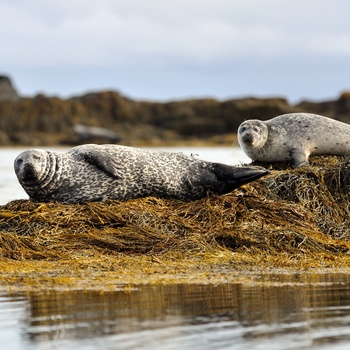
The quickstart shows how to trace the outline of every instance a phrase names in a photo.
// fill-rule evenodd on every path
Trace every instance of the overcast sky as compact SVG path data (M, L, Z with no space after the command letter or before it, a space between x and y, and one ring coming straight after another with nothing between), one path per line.
M342 91L350 89L350 0L180 0L173 1L157 0L0 0L0 74L10 75L20 95L32 96L38 93L67 97L84 93L88 91L117 90L127 96L137 99L162 100L208 97L223 99L251 96L282 96L294 103L303 99L321 100L337 98Z

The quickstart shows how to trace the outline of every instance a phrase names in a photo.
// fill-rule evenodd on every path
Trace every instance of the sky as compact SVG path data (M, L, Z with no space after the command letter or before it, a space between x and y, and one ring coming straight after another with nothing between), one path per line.
M21 96L33 96L39 93L66 98L94 91L113 90L133 99L158 101L179 100L190 98L215 98L221 100L251 96L260 97L285 97L293 104L305 100L321 101L338 98L343 91L350 90L350 0L180 0L173 1L155 0L0 0L0 74L9 76Z

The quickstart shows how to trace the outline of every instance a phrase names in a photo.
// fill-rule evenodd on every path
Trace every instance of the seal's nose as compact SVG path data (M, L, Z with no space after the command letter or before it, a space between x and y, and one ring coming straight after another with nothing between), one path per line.
M252 134L248 133L247 133L243 135L242 138L243 142L247 143L248 144L252 144L253 140L253 138Z
M22 177L24 182L33 182L37 180L37 173L34 168L33 164L29 163L25 163L23 166L22 173Z

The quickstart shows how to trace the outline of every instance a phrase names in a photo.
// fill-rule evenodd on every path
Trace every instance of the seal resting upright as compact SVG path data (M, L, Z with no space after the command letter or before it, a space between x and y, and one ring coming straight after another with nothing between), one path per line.
M14 168L19 182L32 200L44 202L55 201L71 203L78 203L111 199L128 200L133 198L150 196L188 200L193 200L205 197L208 191L218 194L227 193L240 186L266 175L269 171L262 167L246 166L232 166L200 160L192 156L187 156L181 153L174 153L163 151L154 151L117 145L99 145L89 144L75 147L64 153L59 153L42 150L29 150L20 154L14 161Z
M240 125L238 129L238 141L241 147L248 157L255 161L268 162L278 162L291 161L294 167L308 165L308 157L311 155L350 155L350 125L330 118L314 114L306 113L292 113L278 116L267 121L255 120L247 120Z

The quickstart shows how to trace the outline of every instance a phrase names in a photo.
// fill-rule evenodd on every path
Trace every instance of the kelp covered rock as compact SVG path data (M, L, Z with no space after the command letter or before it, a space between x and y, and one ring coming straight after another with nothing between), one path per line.
M350 226L349 196L350 180L350 160L340 157L311 157L311 166L297 169L292 169L282 164L271 165L271 174L261 179L223 196L208 195L205 199L189 202L151 198L138 199L125 202L113 201L81 204L35 203L28 200L14 201L0 208L0 256L15 259L59 259L74 254L141 254L188 253L195 254L213 250L228 249L234 252L249 252L273 254L282 252L290 254L304 254L321 252L336 253L347 252L349 248Z
M272 170L269 175L223 196L209 195L203 199L191 202L158 199L150 197L123 202L115 201L79 204L37 203L27 200L14 201L0 207L0 290L23 291L50 289L84 289L105 291L137 284L172 283L259 283L283 273L292 277L309 272L346 271L350 268L349 193L350 179L349 160L341 157L319 157L310 159L311 166L297 169L290 168L288 164L266 165Z

